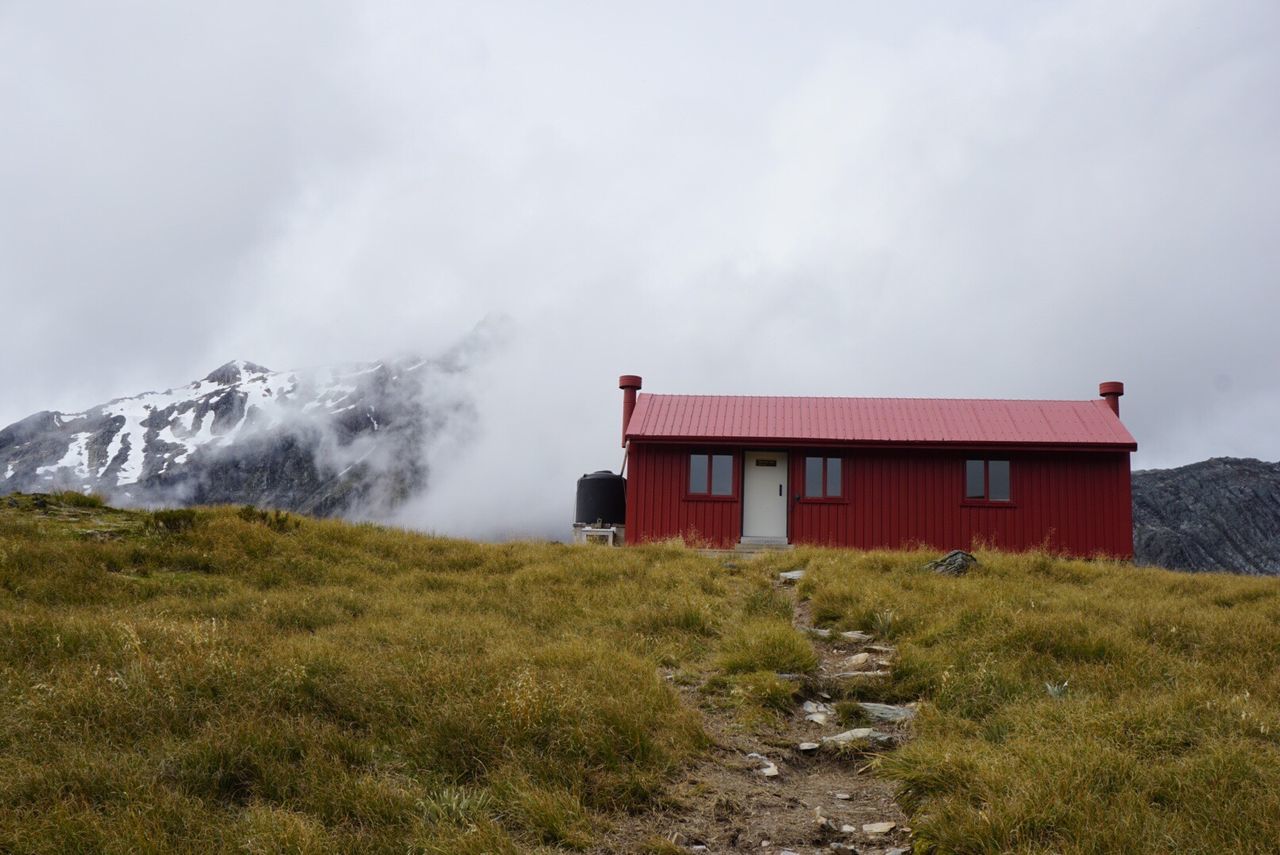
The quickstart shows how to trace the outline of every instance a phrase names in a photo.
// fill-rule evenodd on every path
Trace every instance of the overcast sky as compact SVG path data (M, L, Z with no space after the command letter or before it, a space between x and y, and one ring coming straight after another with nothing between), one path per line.
M1280 3L1261 2L950 2L340 3L0 2L0 426L41 409L74 410L121 395L182 384L235 357L281 369L446 348L487 317L505 317L506 335L476 379L483 436L453 463L448 504L423 513L473 515L492 505L494 493L461 485L518 482L517 501L570 503L577 474L619 464L617 375L638 372L651 392L1089 398L1107 378L1126 382L1123 417L1140 444L1135 467L1172 466L1220 454L1280 459Z

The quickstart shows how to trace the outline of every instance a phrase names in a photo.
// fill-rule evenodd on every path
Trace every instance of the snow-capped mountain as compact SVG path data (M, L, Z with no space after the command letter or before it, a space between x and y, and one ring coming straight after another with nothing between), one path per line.
M438 393L428 406L426 389L440 389L439 379L457 370L448 360L414 359L302 371L275 372L247 361L229 362L197 381L178 388L118 399L77 413L39 412L0 431L0 493L66 490L97 492L120 504L250 503L320 514L342 513L358 508L361 514L377 514L425 485L424 445L449 422L468 418L467 401Z

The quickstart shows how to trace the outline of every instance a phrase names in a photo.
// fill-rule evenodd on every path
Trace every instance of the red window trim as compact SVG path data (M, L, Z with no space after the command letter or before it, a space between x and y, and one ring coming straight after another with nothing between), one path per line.
M685 472L685 480L686 490L684 496L684 501L711 502L736 502L739 498L739 456L735 451L720 449L691 449L686 453ZM731 492L727 494L715 494L711 493L713 463L710 461L713 456L729 456L731 460ZM689 459L694 455L704 455L708 457L707 476L708 493L695 493L690 491L690 476Z
M965 507L1010 508L1017 507L1014 496L1013 483L1013 460L1008 457L999 457L995 458L966 456L962 461L963 469L963 485L962 492L967 492L967 465L969 461L979 460L983 463L984 479L984 496L980 498L971 498L964 495L960 504ZM1009 463L1009 500L990 500L990 485L989 464L993 460Z
M799 456L798 477L800 489L796 498L798 503L805 504L848 504L850 500L848 496L848 470L847 459L844 455L834 454L814 454L807 452L802 452ZM823 490L824 496L809 496L804 493L807 488L805 468L807 464L807 458L816 457L823 460L822 471ZM828 460L832 458L841 460L840 488L841 492L838 496L826 495L827 491Z

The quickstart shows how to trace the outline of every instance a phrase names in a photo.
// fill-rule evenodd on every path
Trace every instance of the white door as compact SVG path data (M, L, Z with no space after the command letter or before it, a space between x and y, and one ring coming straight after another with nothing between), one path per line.
M746 452L744 456L744 493L743 540L786 542L787 534L788 482L787 454L783 452Z

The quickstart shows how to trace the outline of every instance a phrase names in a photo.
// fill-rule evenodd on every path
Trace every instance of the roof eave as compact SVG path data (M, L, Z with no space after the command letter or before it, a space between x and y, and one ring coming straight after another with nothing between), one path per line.
M628 433L627 441L661 444L732 445L784 446L881 448L885 449L904 448L926 450L989 449L1021 449L1047 451L1057 450L1093 452L1137 452L1137 442L1091 443L1034 442L1016 441L914 441L892 440L855 440L823 438L728 436L658 436Z

